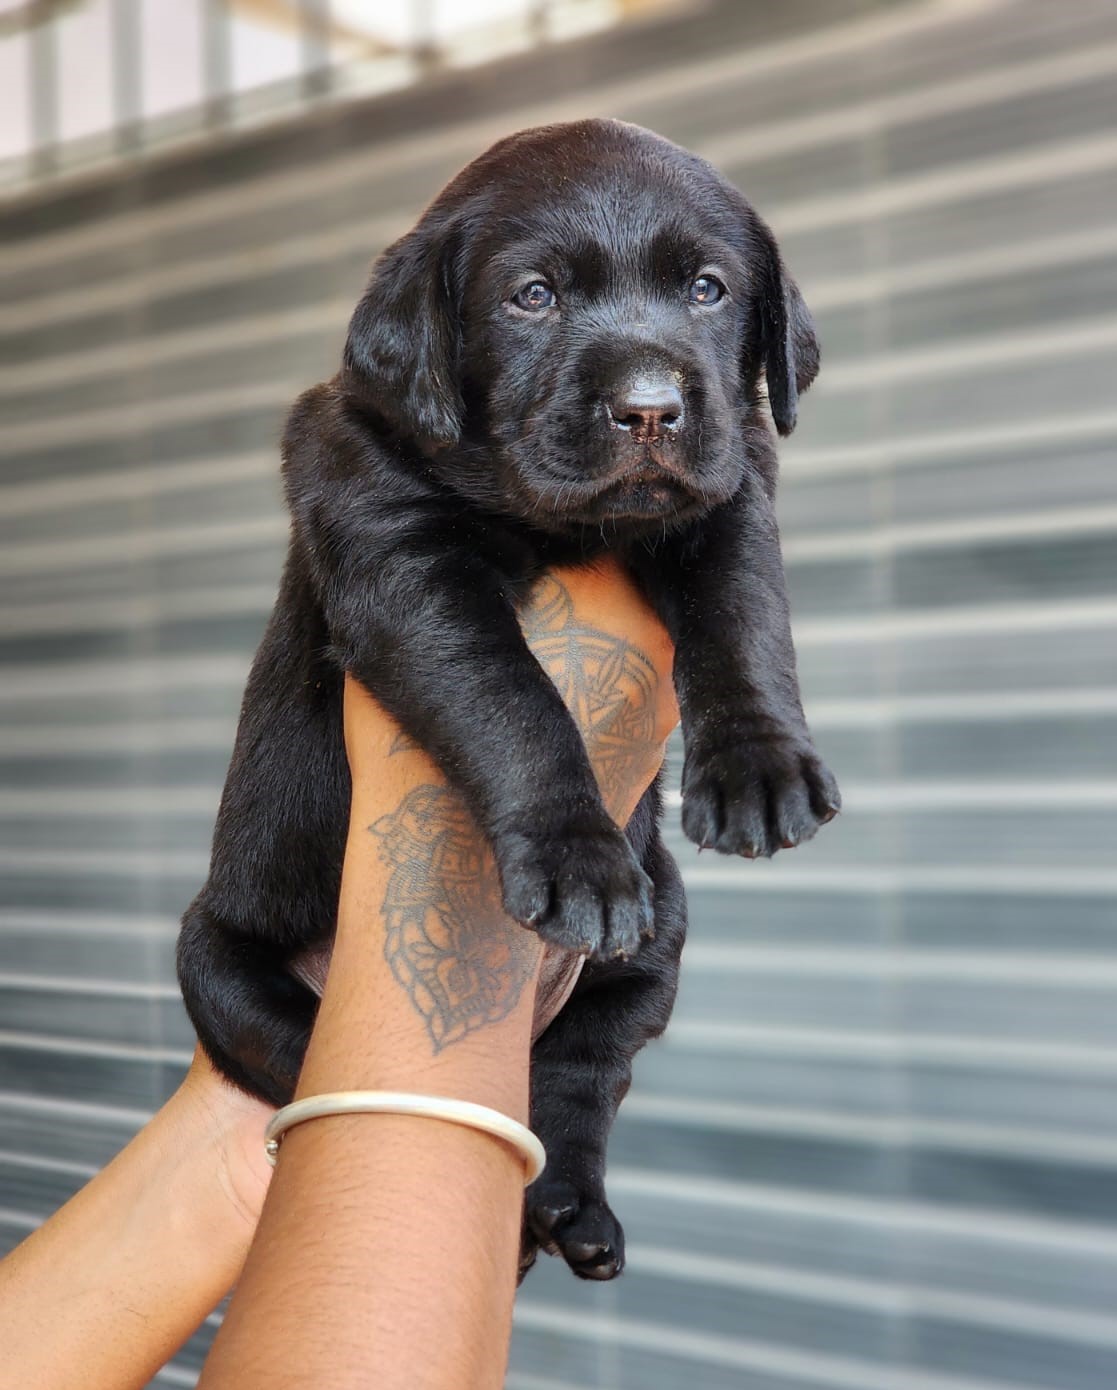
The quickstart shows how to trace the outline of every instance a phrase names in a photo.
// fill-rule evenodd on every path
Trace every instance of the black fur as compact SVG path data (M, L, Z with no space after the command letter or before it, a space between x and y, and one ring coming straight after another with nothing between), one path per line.
M184 919L178 962L186 1004L208 1054L235 1083L278 1103L290 1098L317 1001L286 969L290 956L332 935L350 793L341 735L342 672L354 674L443 769L493 846L507 911L553 944L591 954L574 995L533 1049L533 1119L551 1158L529 1201L525 1265L538 1244L557 1250L585 1277L610 1277L623 1263L622 1235L603 1198L604 1144L636 1050L664 1028L673 1002L686 913L677 871L658 838L654 787L624 835L605 812L576 726L522 639L514 606L547 566L618 551L666 622L676 646L675 673L686 746L683 825L690 838L728 853L762 856L809 838L840 804L833 780L815 754L800 705L773 499L777 464L762 384L776 430L787 435L819 362L810 317L764 222L707 163L648 132L612 121L591 120L523 132L500 142L451 181L411 232L384 253L353 316L339 375L302 395L290 416L283 451L292 540L278 601L253 668L216 831L210 878ZM522 306L515 297L534 281L558 295L555 307ZM669 403L642 415L649 391Z

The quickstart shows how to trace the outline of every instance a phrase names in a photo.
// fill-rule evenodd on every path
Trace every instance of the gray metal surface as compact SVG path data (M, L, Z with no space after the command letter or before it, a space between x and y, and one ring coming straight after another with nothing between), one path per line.
M285 406L300 387L330 372L369 258L463 162L503 130L592 111L642 121L718 160L770 218L820 322L826 366L785 457L781 505L808 713L845 790L847 811L814 844L765 866L698 860L671 829L689 881L694 929L672 1034L644 1055L614 1141L611 1193L630 1235L631 1269L616 1286L584 1287L552 1264L534 1273L518 1304L510 1390L700 1386L705 1390L1109 1390L1117 1380L1117 862L1117 482L1117 137L1113 132L1117 13L1108 2L958 4L725 6L664 27L612 37L486 74L445 78L425 89L10 206L0 225L0 577L0 1249L14 1243L107 1159L176 1083L191 1045L170 962L176 917L200 882L242 681L273 595L283 540L275 446ZM191 1385L212 1325L159 1378Z

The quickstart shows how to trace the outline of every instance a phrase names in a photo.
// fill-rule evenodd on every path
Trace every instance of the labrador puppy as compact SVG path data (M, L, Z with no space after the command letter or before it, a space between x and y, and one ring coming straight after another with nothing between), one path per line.
M811 319L768 228L742 196L704 160L637 126L597 118L525 131L500 141L453 179L407 235L382 254L352 318L339 373L296 402L284 438L284 474L293 527L277 604L252 669L215 834L210 878L184 918L178 964L187 1009L210 1058L234 1083L279 1105L291 1097L318 1000L291 962L329 943L335 920L350 790L340 722L344 673L358 679L442 770L455 798L492 849L504 911L557 951L587 958L570 999L533 1047L532 1123L549 1151L548 1169L527 1194L524 1266L539 1247L562 1254L579 1276L608 1279L623 1267L623 1238L602 1187L606 1140L638 1049L665 1027L674 999L686 911L677 868L658 837L659 788L652 786L624 832L607 813L581 735L548 673L528 648L518 617L552 566L618 554L670 631L684 743L683 830L698 845L752 858L805 842L841 805L835 782L815 751L801 708L774 505L777 433L788 435L820 361ZM445 926L474 874L437 787L373 828L397 872L384 909L393 971L423 1004L434 1047L446 1045L501 1007L442 998L405 939L429 907Z

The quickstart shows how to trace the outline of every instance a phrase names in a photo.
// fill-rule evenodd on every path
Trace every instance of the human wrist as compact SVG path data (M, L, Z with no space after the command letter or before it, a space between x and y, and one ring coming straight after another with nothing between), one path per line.
M219 1074L199 1048L189 1071L168 1107L174 1125L172 1136L180 1151L198 1156L198 1169L208 1187L205 1209L217 1225L245 1233L250 1239L260 1215L272 1172L264 1151L264 1129L274 1110L269 1104L236 1088Z
M528 1107L527 1060L530 1052L532 1016L542 948L536 936L513 923L498 929L515 932L526 976L519 996L505 1014L450 1041L433 1041L428 1021L417 1011L412 995L399 983L366 927L368 914L347 904L341 915L322 1001L296 1093L297 1098L346 1090L390 1090L442 1096L488 1105L524 1122Z

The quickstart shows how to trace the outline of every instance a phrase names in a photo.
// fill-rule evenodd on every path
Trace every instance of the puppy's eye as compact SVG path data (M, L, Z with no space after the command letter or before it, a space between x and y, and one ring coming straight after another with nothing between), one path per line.
M541 311L554 307L558 301L554 291L543 281L533 281L516 292L512 297L512 302L519 308L529 311Z
M704 275L695 279L689 287L688 298L689 302L705 306L717 303L726 292L724 285L713 276Z

